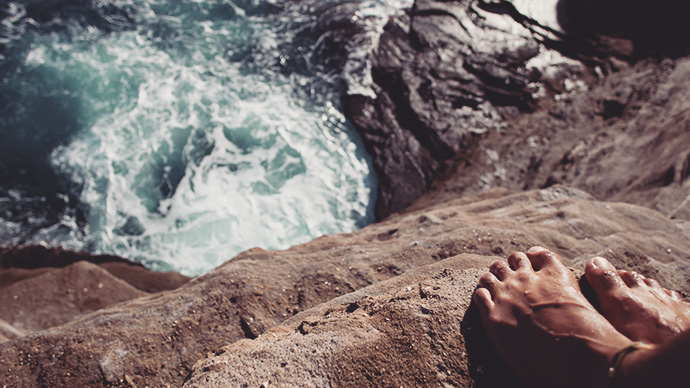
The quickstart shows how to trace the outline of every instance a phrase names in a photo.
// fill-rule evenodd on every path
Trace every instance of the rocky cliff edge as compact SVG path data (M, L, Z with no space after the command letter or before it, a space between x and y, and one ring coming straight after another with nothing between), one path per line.
M176 289L147 295L81 316L65 324L0 343L0 381L9 386L91 387L240 386L425 386L491 386L492 381L515 382L493 355L469 302L478 277L492 260L537 244L553 248L575 269L581 269L585 260L595 253L607 257L616 265L659 279L664 286L690 293L690 252L688 227L653 210L633 204L595 201L583 191L559 186L520 193L497 188L472 197L456 199L396 216L353 233L328 236L282 251L248 250L210 273L194 279Z

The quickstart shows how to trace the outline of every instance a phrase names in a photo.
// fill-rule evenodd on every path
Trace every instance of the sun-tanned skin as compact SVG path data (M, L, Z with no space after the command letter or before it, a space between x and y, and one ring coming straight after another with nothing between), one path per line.
M475 293L475 301L480 311L488 335L492 342L516 376L529 387L597 388L609 386L608 367L617 352L630 345L632 341L621 334L600 314L592 306L583 295L574 276L563 264L557 255L540 247L533 247L526 253L514 253L507 260L494 263L487 274L480 279L479 287Z
M687 388L690 383L690 371L688 367L690 363L690 330L687 330L651 350L640 350L632 353L624 359L618 370L616 382L616 388L647 388L652 387L675 388Z
M539 247L533 247L526 253L513 253L507 262L495 262L481 279L475 294L475 301L480 311L488 335L508 365L522 382L529 388L554 387L612 387L608 372L615 354L631 345L632 340L655 343L654 349L640 349L626 355L615 370L615 387L622 388L662 387L669 388L687 387L690 382L690 331L688 325L689 305L681 300L678 294L660 287L657 282L628 271L618 271L602 258L593 258L586 266L586 277L598 294L602 310L607 318L597 312L582 294L574 277L556 254ZM626 332L627 338L619 330Z
M646 278L635 272L618 270L604 258L594 257L586 264L585 273L587 280L597 293L602 313L613 326L624 335L634 341L642 341L653 344L661 344L673 337L690 328L690 304L684 301L678 293L662 288L656 280Z

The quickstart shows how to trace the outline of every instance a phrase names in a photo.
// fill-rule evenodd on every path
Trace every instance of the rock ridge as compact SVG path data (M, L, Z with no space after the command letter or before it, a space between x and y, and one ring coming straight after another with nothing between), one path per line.
M0 343L0 381L16 387L52 386L126 387L129 381L138 386L180 386L188 376L188 384L197 384L206 378L204 368L194 367L204 356L222 353L225 346L243 340L237 347L263 346L262 334L292 317L321 304L371 285L396 277L414 269L465 253L490 257L503 256L514 250L523 250L535 244L553 247L573 266L581 266L590 255L602 254L623 268L631 268L658 279L666 286L688 293L690 276L688 232L683 225L647 208L623 203L598 202L582 191L557 186L542 190L519 192L496 189L474 196L438 203L425 209L398 215L353 233L325 237L282 251L248 250L210 273L196 278L174 290L145 296L91 313L59 326ZM340 374L321 375L333 384L339 381L373 387L377 380L368 381L375 375L363 373L350 381ZM443 338L420 334L431 347L453 346L455 354L469 353L462 343L447 344ZM369 358L364 352L356 365L371 362L384 368L385 361L372 351ZM479 270L468 263L464 294L474 287L473 278ZM303 363L303 369L316 373L326 361L315 356L314 363ZM457 282L439 285L442 295L456 294ZM475 374L470 374L450 379L473 387ZM387 312L402 319L410 314L405 306ZM244 369L234 369L238 375L251 376L259 364ZM446 300L457 308L450 316L457 317L464 312L455 298ZM449 361L457 371L462 371L467 359ZM464 342L480 340L479 334L464 333ZM434 386L439 380L426 375L424 386ZM352 335L366 335L356 329ZM311 330L308 323L302 331Z

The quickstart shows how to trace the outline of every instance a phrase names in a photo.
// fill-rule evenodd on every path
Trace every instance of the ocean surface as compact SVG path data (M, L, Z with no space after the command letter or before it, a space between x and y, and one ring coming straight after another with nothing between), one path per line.
M411 5L409 1L341 1L355 6L352 17L365 27L359 45L348 45L344 67L334 67L316 59L316 50L324 51L322 34L309 34L316 17L297 8L287 13L275 1L227 0L19 0L0 3L0 245L36 244L120 255L140 262L156 270L175 270L191 276L204 273L251 247L278 249L305 242L321 235L354 230L372 222L377 180L359 137L340 109L340 96L345 92L369 93L366 57L390 16Z

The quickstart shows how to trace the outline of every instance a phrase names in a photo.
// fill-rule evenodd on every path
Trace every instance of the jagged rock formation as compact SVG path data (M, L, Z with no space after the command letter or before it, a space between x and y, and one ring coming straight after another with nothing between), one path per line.
M571 80L573 87L584 85L580 79L587 79L586 68L582 63L562 56L547 43L558 39L551 28L543 28L532 19L526 19L516 12L511 15L502 3L474 1L452 2L421 0L416 2L409 16L400 18L388 24L372 60L372 73L377 97L350 95L345 97L346 111L363 137L365 144L373 156L380 183L376 210L378 219L402 210L412 201L419 197L444 168L444 163L454 155L468 149L476 137L501 127L503 121L533 110L539 97L562 92L564 80Z
M263 358L230 367L194 367L197 361L210 354L225 352L230 358L238 348L251 353L265 345L266 339L240 343L229 352L221 348L242 339L253 339L296 314L289 325L271 333L288 332L300 326L309 331L311 324L302 325L299 317L324 317L320 312L305 311L324 302L464 252L486 256L463 264L463 258L417 271L415 275L331 303L337 316L346 315L349 303L359 301L365 294L378 294L370 308L364 300L361 312L377 310L376 304L400 294L401 280L416 290L421 283L439 286L429 295L459 295L439 301L433 308L448 315L435 330L417 333L413 338L436 358L450 357L446 364L430 365L418 362L409 365L407 373L423 386L437 386L448 377L446 368L451 367L451 381L472 386L475 374L465 367L472 351L462 344L482 340L479 331L462 332L456 320L466 315L467 299L481 266L498 256L536 244L552 247L577 268L592 254L604 254L617 264L657 278L665 285L689 293L690 249L686 243L689 231L655 211L629 204L596 202L582 191L558 187L521 193L496 190L472 197L436 204L425 209L394 217L354 233L324 237L287 250L270 252L257 249L247 251L208 274L194 279L177 289L115 305L54 328L0 343L0 380L11 386L127 386L127 380L139 386L179 386L189 376L189 384L198 384L208 378L234 386L233 380L276 374L270 364L260 365ZM352 367L396 367L398 354L374 351L351 353L346 346L327 350L311 347L317 354L302 364L302 369L334 384L339 381L364 386L377 386L374 371L360 373L351 378L327 368L322 359L330 354L357 357ZM417 330L427 319L416 321L409 316L428 301L416 298L387 309L383 321ZM361 326L335 325L366 338L370 318L364 317ZM445 265L462 280L433 279ZM438 334L443 327L459 342L445 343L449 336ZM454 350L443 357L443 349L450 346ZM298 380L286 380L302 386ZM443 322L454 321L446 328Z
M555 99L571 101L571 96L595 86L606 74L627 68L637 60L651 56L688 53L687 39L675 38L690 36L690 29L676 16L689 8L687 4L668 4L664 7L641 1L630 3L613 2L486 0L470 0L457 2L418 0L407 17L400 17L388 24L377 51L372 56L372 72L376 97L354 94L344 97L346 111L361 134L373 158L380 181L376 214L379 219L401 210L427 191L433 181L455 164L454 157L474 150L487 139L495 135L511 139L526 139L520 127L506 125L521 117L523 122L532 120L529 112L546 112ZM606 118L619 113L627 92L622 95L579 104L578 109L598 112ZM569 126L583 137L589 127L596 124L594 117L574 123L567 117L555 117L557 127ZM609 198L594 190L596 197ZM574 168L587 168L574 162ZM570 184L574 182L566 179L558 181ZM470 179L480 178L469 173Z
M483 191L491 187L505 187L519 190L546 187L558 183L571 185L583 189L600 199L630 202L651 207L672 218L690 220L690 111L687 103L690 99L690 59L673 60L669 59L659 64L654 61L640 62L633 67L611 75L590 90L558 101L545 110L518 118L508 123L504 132L489 136L460 158L443 179L433 185L433 194L412 207L423 208L426 201L436 202L440 200Z

